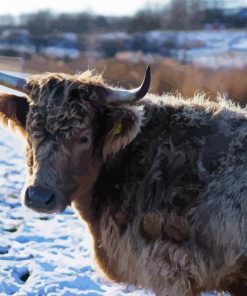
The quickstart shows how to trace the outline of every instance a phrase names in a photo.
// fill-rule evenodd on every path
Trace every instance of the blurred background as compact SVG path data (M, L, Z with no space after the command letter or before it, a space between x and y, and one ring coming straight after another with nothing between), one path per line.
M192 96L194 92L203 91L213 100L219 93L237 101L242 105L247 104L247 0L149 0L128 0L122 1L110 0L0 0L0 71L8 72L25 77L29 74L50 71L77 73L90 69L95 69L114 85L133 87L142 82L145 66L152 65L152 79L151 92L161 94L165 92L180 92L186 97ZM81 295L134 296L153 295L131 287L121 286L103 281L95 271L91 259L91 239L87 230L69 208L61 215L39 215L21 206L19 197L25 177L25 163L19 139L0 127L0 267L0 295L31 296L77 296Z
M0 70L28 73L35 73L49 71L76 73L89 69L94 69L98 72L102 73L107 80L116 85L131 87L138 85L142 79L146 65L152 65L152 92L160 94L164 92L180 92L186 97L193 95L197 91L205 91L209 97L214 98L220 93L243 104L247 103L247 0L156 0L148 2L144 0L122 1L106 0L80 1L76 0L64 1L45 0L41 1L23 0L10 0L0 4Z

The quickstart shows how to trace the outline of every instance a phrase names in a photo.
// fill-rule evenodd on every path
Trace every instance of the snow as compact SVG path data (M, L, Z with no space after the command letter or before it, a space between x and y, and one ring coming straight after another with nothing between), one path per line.
M78 57L82 54L81 53L78 49L72 48L68 48L64 46L60 45L62 46L49 46L43 49L43 53L48 56L52 57L63 58L69 57L69 58L73 59L80 58Z
M133 287L127 287L107 282L94 270L92 255L92 240L84 224L68 208L63 214L52 215L38 214L21 206L19 197L26 175L23 154L23 145L20 137L1 128L0 130L0 209L0 295L31 296L76 296L83 295L92 296L101 295L114 296L129 295L136 296L153 294L147 291L137 290Z
M0 133L1 140L0 143L0 181L1 185L0 202L0 283L0 295L14 295L18 296L25 295L45 295L54 296L62 295L66 296L77 295L143 295L143 292L133 292L133 288L128 288L109 283L99 277L92 265L93 261L91 252L92 248L92 240L85 226L68 208L63 214L53 215L43 215L35 213L21 206L19 199L19 195L25 179L25 172L23 154L23 149L21 149L20 139L15 135L16 139L6 131L1 128Z
M195 66L214 69L216 70L219 69L223 70L228 69L241 69L247 66L247 33L243 31L226 31L222 30L224 31L206 32L200 31L194 34L186 34L184 39L194 38L195 41L199 41L204 42L204 46L200 48L193 48L186 51L186 55L185 59L190 62Z
M0 227L0 264L1 268L0 273L0 295L55 295L123 295L127 294L136 295L143 295L136 292L130 292L124 287L107 283L103 280L99 278L92 266L91 249L92 242L88 232L82 222L74 215L70 209L66 210L63 214L55 215L41 215L33 212L21 206L19 199L19 194L25 178L24 167L24 162L20 148L20 140L16 139L9 135L6 131L1 129L0 156L1 175L0 214L1 218Z
M191 61L193 65L202 67L206 68L219 69L229 69L236 68L240 69L247 66L247 33L243 31L227 31L224 30L220 31L206 32L200 31L194 34L193 33L186 35L186 38L194 38L194 40L199 40L205 44L205 46L201 48L191 49L187 51L187 57L188 61Z
M173 31L153 31L146 33L146 38L150 43L154 43L159 47L166 46L168 41L172 43L174 47L171 50L172 57L184 63L192 64L199 67L217 69L222 69L243 68L247 66L247 32L242 30L199 30L197 31L181 31L177 32Z

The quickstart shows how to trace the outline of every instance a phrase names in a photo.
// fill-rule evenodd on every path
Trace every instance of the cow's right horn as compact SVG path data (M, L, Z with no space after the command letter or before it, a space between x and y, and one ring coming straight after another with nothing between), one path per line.
M0 85L2 85L9 88L25 93L27 93L27 90L25 90L26 80L21 78L20 78L0 72Z
M133 103L143 98L147 93L149 89L151 80L151 73L150 66L148 66L145 73L144 79L141 85L137 88L131 90L121 89L111 89L111 91L106 100L109 103L117 103L115 104L124 103Z

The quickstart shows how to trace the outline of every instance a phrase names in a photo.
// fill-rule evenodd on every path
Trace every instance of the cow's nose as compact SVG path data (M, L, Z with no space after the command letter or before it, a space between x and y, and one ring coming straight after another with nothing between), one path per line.
M38 210L49 210L49 208L51 208L55 201L55 193L51 190L38 186L31 186L27 188L25 195L25 202L28 207Z

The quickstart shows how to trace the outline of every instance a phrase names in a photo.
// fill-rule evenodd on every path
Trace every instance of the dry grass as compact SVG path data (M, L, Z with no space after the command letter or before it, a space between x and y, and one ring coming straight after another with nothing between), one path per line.
M183 65L174 60L168 59L154 59L150 62L152 69L152 79L151 92L160 94L166 92L179 92L186 97L192 96L195 92L202 91L207 93L208 97L215 98L219 93L224 95L228 98L235 100L243 104L247 103L247 68L241 69L235 69L227 71L219 71L198 68L188 65ZM81 58L67 63L53 59L48 59L41 56L34 55L30 60L25 63L23 71L30 72L35 72L54 71L72 73L81 72L89 68L95 68L97 72L103 73L105 79L113 84L128 87L137 86L142 80L144 71L147 64L144 59L137 62L132 62L125 60L120 60L116 58L100 60L95 62L85 58Z

